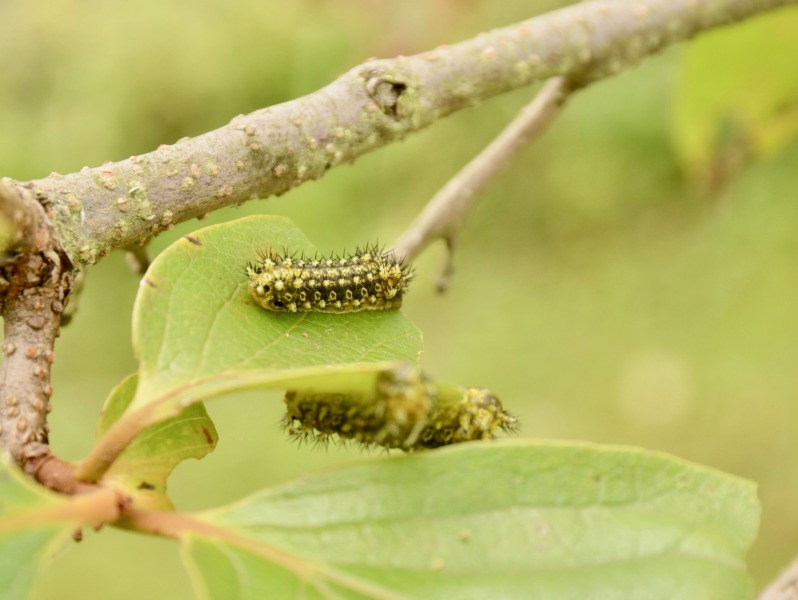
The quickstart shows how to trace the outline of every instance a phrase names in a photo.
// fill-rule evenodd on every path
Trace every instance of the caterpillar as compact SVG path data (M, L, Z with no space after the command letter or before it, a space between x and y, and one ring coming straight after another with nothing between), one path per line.
M459 395L446 398L439 398L426 426L422 429L415 444L417 448L432 448L469 441L494 439L498 429L511 434L518 432L518 420L504 409L499 399L490 390L480 387L470 387L466 388L458 388Z
M264 253L258 263L247 265L248 289L255 302L265 310L283 312L307 312L344 313L366 310L387 310L399 308L412 276L412 270L394 255L393 251L384 251L375 245L369 245L340 257L334 255L328 258L280 255L271 251Z
M335 435L342 440L353 440L365 446L377 445L387 448L397 448L409 452L476 440L492 439L499 429L512 434L517 430L517 419L504 410L498 398L486 388L466 388L450 386L437 386L410 364L378 375L373 391L333 393L308 390L292 390L287 392L285 399L287 411L282 423L289 433L301 441L325 442Z

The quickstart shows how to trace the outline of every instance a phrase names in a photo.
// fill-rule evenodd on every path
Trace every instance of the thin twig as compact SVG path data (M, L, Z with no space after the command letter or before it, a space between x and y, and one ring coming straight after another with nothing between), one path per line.
M33 448L26 448L28 455L25 465L25 471L47 488L65 495L76 495L90 493L98 490L100 486L93 483L77 480L74 474L74 466L51 453L46 446L42 444L40 456L31 456Z
M454 264L454 248L455 244L454 239L454 234L453 234L443 238L446 243L447 251L444 265L436 282L436 290L441 294L445 293L448 289L455 269Z
M5 518L0 521L0 535L7 536L10 532L36 529L66 522L73 522L79 526L89 526L97 528L105 524L117 522L122 511L126 508L124 499L116 491L109 489L96 488L87 493L81 493L60 502L39 505L26 510L16 512L9 518Z
M150 265L151 261L146 245L132 244L125 247L126 255L126 261L131 270L137 275L142 276L145 274Z
M798 600L798 559L788 566L770 586L763 591L757 600Z
M563 77L555 77L548 81L532 101L524 107L512 122L477 156L469 163L436 194L410 227L394 245L395 253L411 262L420 252L435 240L441 238L446 239L451 255L453 242L467 215L472 212L481 192L507 165L516 154L545 129L558 113L575 86ZM442 282L438 284L439 289L446 285L452 269L449 256Z

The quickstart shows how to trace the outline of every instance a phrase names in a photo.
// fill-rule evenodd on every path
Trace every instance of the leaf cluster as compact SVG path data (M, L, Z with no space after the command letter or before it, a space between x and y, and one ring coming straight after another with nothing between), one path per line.
M312 246L288 220L274 217L251 217L201 230L178 241L155 260L143 281L134 310L134 341L140 369L114 388L101 415L95 448L76 466L76 474L99 485L96 493L61 497L35 486L8 464L0 472L0 584L7 598L25 598L44 560L80 527L102 524L177 538L198 595L203 598L476 598L687 597L748 598L752 589L742 559L756 532L759 508L753 484L659 454L634 449L539 441L475 442L412 455L383 457L313 475L256 493L231 505L196 513L176 513L167 494L167 479L174 466L188 458L201 458L214 449L218 433L201 402L243 389L372 390L380 374L419 359L421 333L398 311L355 313L349 315L272 313L256 308L247 292L243 267L261 245L281 245L312 253Z

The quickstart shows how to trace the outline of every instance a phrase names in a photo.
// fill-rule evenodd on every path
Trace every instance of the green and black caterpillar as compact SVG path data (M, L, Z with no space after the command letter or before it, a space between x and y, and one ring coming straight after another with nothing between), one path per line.
M290 434L302 441L324 442L334 435L343 440L353 440L365 446L375 445L407 451L416 451L469 441L493 439L499 429L511 434L517 430L517 419L504 410L498 398L487 389L435 385L413 366L408 364L379 374L372 390L362 392L336 393L301 390L288 391L285 399L287 411L283 424Z
M399 308L412 276L412 270L390 251L384 251L374 244L350 253L329 257L284 256L270 251L262 255L259 263L247 265L246 272L249 278L249 291L256 303L266 310L284 312L306 312L345 313L366 310L387 310Z

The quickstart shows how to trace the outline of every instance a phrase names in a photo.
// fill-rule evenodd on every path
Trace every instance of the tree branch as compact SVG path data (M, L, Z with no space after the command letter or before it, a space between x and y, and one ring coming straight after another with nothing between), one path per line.
M785 571L766 589L762 593L759 597L759 600L798 600L798 558L787 567Z
M141 241L178 223L226 206L283 193L307 180L318 179L329 169L429 125L444 116L513 89L555 76L565 76L581 85L615 74L665 47L691 37L700 32L763 12L798 0L596 0L581 3L455 44L414 56L365 62L314 94L236 118L220 129L126 160L63 176L54 175L31 183L34 189L50 206L63 249L75 266L93 263L113 249Z
M50 367L54 360L53 347L57 336L68 283L68 274L64 271L57 254L30 254L23 257L17 264L2 314L4 322L3 362L0 366L0 447L8 451L16 462L23 464L29 459L39 457L47 453L47 432L46 417L50 410L49 398L53 394L50 382ZM32 279L42 279L39 285L27 287Z
M54 359L53 348L69 287L69 269L55 247L52 224L39 200L27 189L4 180L0 184L0 214L11 232L6 238L5 252L19 253L14 260L6 260L0 268L0 283L2 290L0 309L4 323L3 360L0 366L0 447L8 451L16 462L23 464L29 459L47 454L47 416L52 389L50 385L50 366Z
M476 157L468 164L436 194L411 226L394 245L396 254L412 262L423 249L438 238L446 239L451 253L454 239L466 216L471 212L480 192L532 138L542 132L548 123L556 116L573 89L573 85L565 77L555 77L548 81L531 103L525 106L513 121ZM438 288L445 288L447 275L452 270L450 257Z
M46 232L39 227L44 217L44 212L40 204L34 200L29 190L15 185L13 181L4 177L0 182L0 251L3 255L0 263L5 264L14 260L15 256L21 253L35 251L44 247L46 242Z

